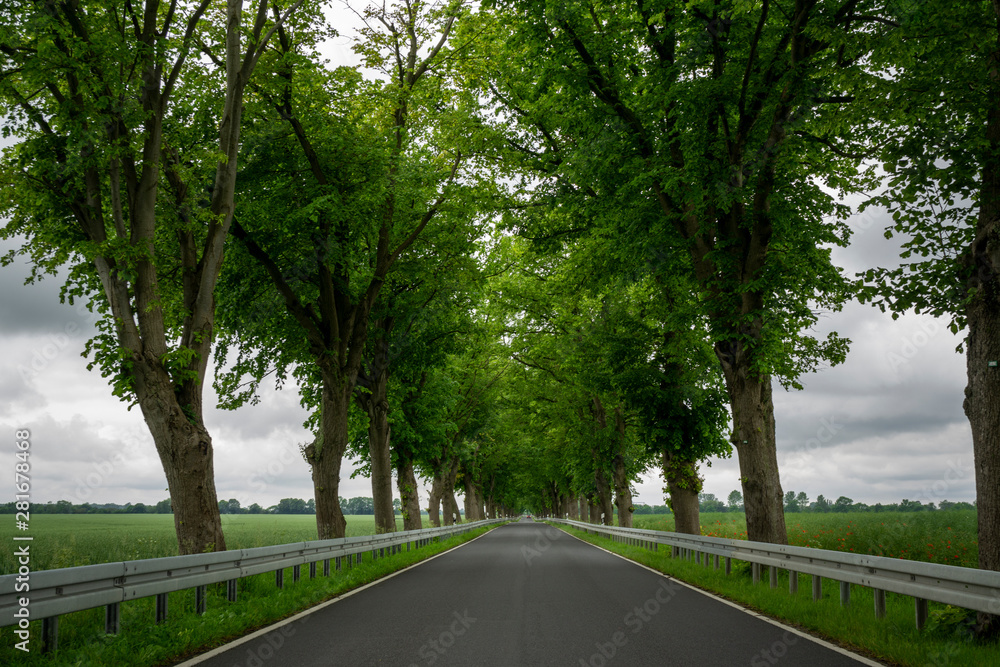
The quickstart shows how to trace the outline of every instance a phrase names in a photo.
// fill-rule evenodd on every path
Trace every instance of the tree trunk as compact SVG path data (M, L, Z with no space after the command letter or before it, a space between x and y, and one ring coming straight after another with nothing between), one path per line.
M483 519L482 504L482 491L479 484L474 478L472 470L463 466L463 475L465 490L465 496L464 501L466 521L477 521Z
M613 459L613 480L615 488L615 499L618 511L619 527L632 528L632 514L634 510L628 473L622 451L625 446L625 421L620 407L615 407L615 428L617 437L616 446L617 451Z
M610 486L602 469L598 467L595 473L596 493L596 498L598 505L598 523L609 526L613 525L614 521L613 510L612 495Z
M783 497L779 476L776 451L774 410L770 376L755 378L745 358L741 363L730 365L724 361L723 368L733 416L734 430L731 439L738 453L747 525L748 540L787 545L787 534L784 516Z
M602 522L601 511L599 501L596 494L588 497L589 522L592 524L601 524Z
M615 488L615 501L618 511L618 523L619 527L632 528L632 514L633 510L631 490L623 456L619 454L614 457L613 464L613 476Z
M589 506L587 500L585 496L581 495L578 499L578 512L579 520L583 522L588 521L589 515Z
M371 480L376 528L378 534L395 532L396 528L395 516L392 501L392 483L390 445L391 432L388 420L389 406L387 396L388 374L388 344L383 337L373 343L376 348L375 357L371 364L370 373L363 381L366 391L359 387L355 392L355 397L360 407L367 413L369 420L369 446L371 462ZM359 386L363 382L359 378Z
M418 488L412 462L403 451L397 451L397 484L401 501L401 507L404 525L404 530L417 530L422 528L421 510L419 505Z
M578 499L573 497L568 497L566 501L566 505L570 521L571 520L579 521L579 506Z
M670 504L675 520L675 532L688 534L701 535L698 493L702 487L702 481L698 475L696 462L676 459L670 451L663 451L663 472L670 496Z
M316 440L305 448L305 457L311 468L314 487L318 540L345 537L346 523L339 501L339 487L342 458L347 446L349 405L352 392L349 386L338 384L325 374L321 402L320 431Z
M965 392L964 410L970 422L973 439L977 502L978 538L978 564L980 569L1000 571L1000 7L994 2L997 39L988 63L987 79L991 93L986 132L988 148L984 151L980 205L975 238L964 259L971 272L969 286L973 295L966 310L968 326L967 349L967 367L968 383ZM991 636L1000 632L1000 616L980 613L978 633L982 636Z
M213 449L210 435L202 424L193 422L179 406L169 379L165 373L156 373L162 380L154 386L149 373L143 373L142 391L136 393L141 397L140 406L160 458L167 479L180 555L226 550L214 480Z
M442 497L443 493L445 472L437 470L433 478L429 498L428 512L430 524L435 527L441 527L440 510Z
M457 457L453 457L449 471L444 478L442 492L444 516L444 526L450 526L461 521L459 506L455 494L455 488L459 466L459 461Z

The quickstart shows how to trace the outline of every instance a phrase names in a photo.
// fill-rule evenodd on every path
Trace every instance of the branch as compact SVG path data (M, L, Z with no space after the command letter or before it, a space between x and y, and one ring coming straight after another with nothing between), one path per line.
M860 153L853 153L844 151L836 146L828 140L815 136L804 131L795 131L795 134L802 137L822 144L830 149L834 153L839 156L851 159L865 159L871 156L871 153L864 152Z
M524 366L538 370L547 373L553 377L557 382L562 383L563 381L550 369L530 362L523 359L516 354L511 353L511 358Z
M442 193L425 214L418 225L411 233L389 257L386 267L388 269L399 257L416 239L437 212L439 206L446 200L446 196L443 191ZM456 173L462 158L461 151L458 151L449 176L445 183L445 188L449 184L454 181Z
M307 336L314 347L318 347L319 353L325 349L319 320L310 306L302 304L301 300L285 279L278 265L270 256L250 235L234 216L229 232L240 241L252 257L259 262L268 274L276 288L284 299L289 312L307 332Z

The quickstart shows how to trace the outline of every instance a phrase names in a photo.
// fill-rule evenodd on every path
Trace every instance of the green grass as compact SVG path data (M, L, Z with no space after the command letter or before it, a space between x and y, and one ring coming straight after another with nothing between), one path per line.
M900 513L790 513L785 515L789 541L791 545L931 562L975 568L978 562L976 510L949 510ZM702 535L746 540L746 522L743 513L706 513L701 515ZM633 517L634 528L674 531L673 516L642 515Z
M656 551L620 544L609 539L592 536L576 529L558 526L580 538L718 595L873 658L892 664L920 667L994 667L1000 664L1000 648L995 644L979 644L970 636L967 611L930 603L931 617L923 632L917 632L914 621L914 604L911 597L892 594L886 596L887 617L881 620L875 620L872 590L859 586L852 586L850 606L841 607L838 583L824 579L822 599L812 601L811 576L799 574L798 593L788 593L788 573L779 570L778 587L772 590L768 584L768 575L765 567L759 584L753 585L750 564L733 561L732 574L726 576L724 566L717 570L707 560L702 564L669 556L669 548Z
M110 562L174 556L178 553L172 514L110 514L46 515L32 515L29 532L17 531L12 517L0 523L0 542L11 544L11 536L28 534L34 538L31 544L31 569L36 571ZM228 549L238 549L313 540L317 539L315 515L222 515L222 523ZM374 516L347 516L347 537L375 534ZM0 575L18 571L12 548L0 553ZM398 518L397 529L402 530L402 519Z
M207 614L196 616L194 589L169 594L168 621L156 626L154 597L121 604L121 632L114 636L104 635L104 607L62 616L59 625L59 651L46 655L40 654L41 621L31 622L30 654L14 649L17 639L11 627L0 628L0 666L66 665L103 667L109 665L150 666L171 664L219 645L463 543L489 530L485 527L469 533L371 562L369 553L362 564L336 572L331 562L331 577L322 577L322 561L318 565L317 577L310 580L308 566L302 568L300 581L293 583L292 568L285 569L283 590L276 587L274 572L240 579L238 602L228 603L224 583L208 587ZM67 536L55 532L74 525L72 546L62 557L68 565L118 560L176 555L171 519L158 521L156 516L103 515L104 521L93 521L102 515L62 517L51 515L36 524L33 517L32 567L37 572L35 556ZM238 548L316 539L313 516L245 516L224 517L228 546ZM348 534L373 534L375 521L370 517L348 517ZM94 547L108 550L96 553L79 550ZM138 546L127 546L131 538Z

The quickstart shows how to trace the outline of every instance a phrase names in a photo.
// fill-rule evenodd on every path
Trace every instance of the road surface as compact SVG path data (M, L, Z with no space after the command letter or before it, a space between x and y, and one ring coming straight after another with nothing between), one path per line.
M545 524L523 520L491 531L482 537L327 606L243 641L185 663L202 667L422 666L501 667L534 666L600 667L732 667L740 665L751 667L849 667L878 664L845 654L686 587L669 578L594 547Z

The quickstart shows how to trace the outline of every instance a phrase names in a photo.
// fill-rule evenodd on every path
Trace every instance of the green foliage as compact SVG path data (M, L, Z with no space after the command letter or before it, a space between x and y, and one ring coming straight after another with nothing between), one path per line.
M877 267L864 272L861 298L894 315L910 310L950 319L953 333L963 329L974 268L964 256L975 236L983 165L989 149L986 120L995 101L996 83L989 84L988 62L997 40L996 15L987 2L952 3L937 1L902 5L897 48L883 53L876 65L895 69L895 76L882 87L886 100L881 118L883 134L878 157L886 174L885 187L864 206L884 207L894 220L885 233L888 238L900 237L903 261L896 267Z

